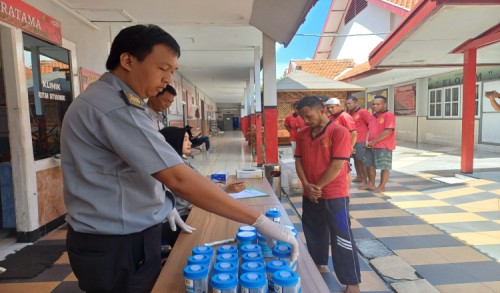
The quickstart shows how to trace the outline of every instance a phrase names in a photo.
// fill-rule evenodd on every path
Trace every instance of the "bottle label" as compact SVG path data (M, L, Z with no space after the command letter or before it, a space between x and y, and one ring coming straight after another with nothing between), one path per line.
M274 285L274 292L277 293L283 293L283 287L278 285Z
M194 281L190 279L185 279L186 293L194 293L195 291L194 285Z

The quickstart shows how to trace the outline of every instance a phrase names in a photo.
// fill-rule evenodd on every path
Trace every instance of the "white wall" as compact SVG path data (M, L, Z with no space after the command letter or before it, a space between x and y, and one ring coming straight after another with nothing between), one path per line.
M342 24L337 34L345 35L375 33L388 33L391 29L391 13L384 9L378 6L368 2L368 6L346 25ZM358 64L368 61L368 54L383 40L386 35L371 35L369 36L336 37L334 41L331 53L329 59L354 59L355 63ZM396 17L393 17L392 22L393 24L400 20Z
M63 38L75 44L77 49L76 49L78 65L90 70L100 73L106 72L105 65L111 42L110 37L110 28L102 25L100 30L95 30L84 24L79 20L50 1L46 0L26 0L25 2L30 5L45 13L61 22L62 26L62 34Z

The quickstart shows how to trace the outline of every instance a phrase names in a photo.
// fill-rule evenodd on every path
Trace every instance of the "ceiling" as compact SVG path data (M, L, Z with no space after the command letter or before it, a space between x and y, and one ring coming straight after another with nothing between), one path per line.
M500 5L471 4L469 5L442 5L424 21L410 31L384 55L381 50L388 50L390 41L386 40L370 54L370 64L377 68L412 67L463 65L463 54L456 54L450 53L465 42L478 36L495 26L499 24ZM477 55L477 64L500 64L500 42L479 49Z
M210 1L200 0L185 0L181 1L167 0L152 0L132 1L114 0L98 1L76 0L51 0L56 4L65 6L99 26L113 26L118 28L112 31L113 38L121 27L141 23L151 23L159 25L176 38L180 45L182 53L179 62L179 72L203 92L217 103L239 103L243 100L245 87L250 74L249 69L254 66L254 48L259 47L262 53L262 32L278 42L288 45L306 15L317 0L275 0L271 1L261 0L214 0Z

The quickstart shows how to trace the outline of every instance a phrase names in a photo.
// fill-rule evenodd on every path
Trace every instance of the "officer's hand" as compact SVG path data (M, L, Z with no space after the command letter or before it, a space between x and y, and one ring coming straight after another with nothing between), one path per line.
M298 243L291 231L282 225L276 223L261 214L257 220L252 226L256 228L259 233L263 236L270 242L270 240L276 240L289 243L292 246L291 263L297 261L299 253L298 248Z
M195 228L190 226L185 223L180 216L176 208L173 208L169 214L167 216L167 220L172 231L176 231L178 225L181 229L181 230L187 233L191 233L197 229Z

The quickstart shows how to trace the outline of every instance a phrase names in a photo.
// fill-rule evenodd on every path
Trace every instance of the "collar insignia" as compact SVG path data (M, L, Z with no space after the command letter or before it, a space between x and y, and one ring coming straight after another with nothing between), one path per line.
M122 90L121 93L122 98L123 98L127 105L143 110L145 110L145 109L141 101L141 99L134 94L130 92Z

